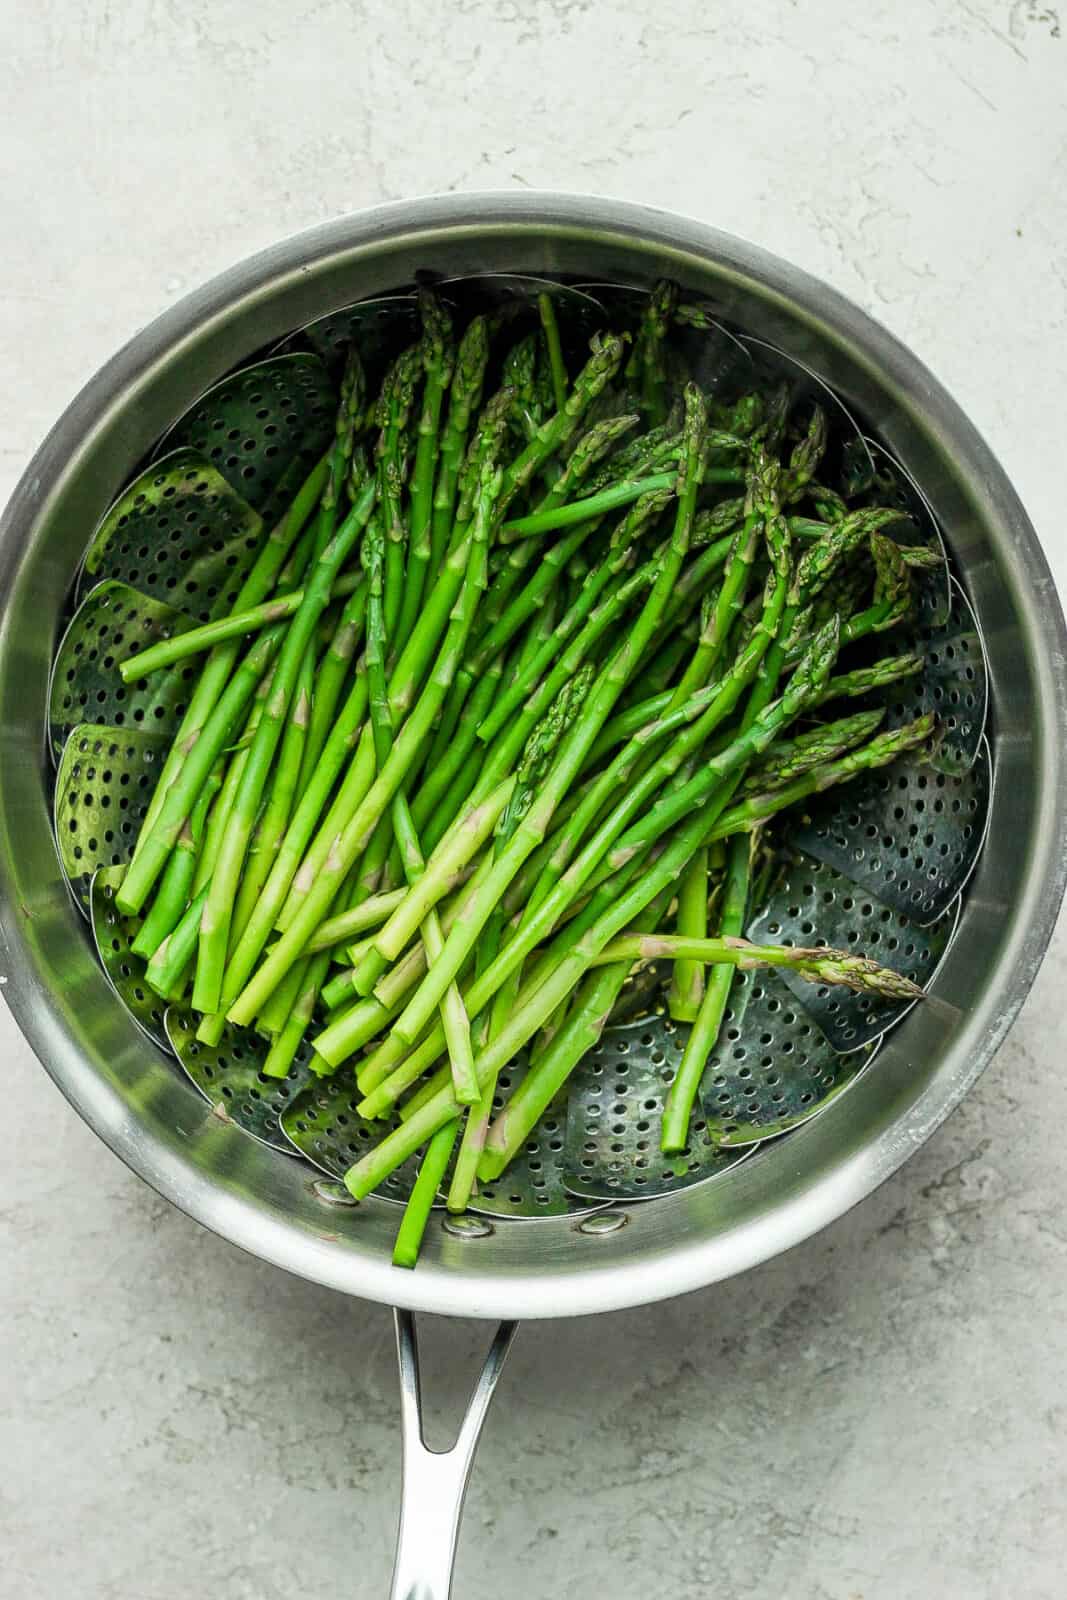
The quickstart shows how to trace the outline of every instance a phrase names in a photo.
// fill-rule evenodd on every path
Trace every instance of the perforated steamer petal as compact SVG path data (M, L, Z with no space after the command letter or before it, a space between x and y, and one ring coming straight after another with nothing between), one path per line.
M576 197L522 195L427 200L341 221L277 247L211 284L140 335L74 403L33 462L5 518L0 546L0 705L6 760L0 767L0 934L8 999L35 1050L82 1115L148 1181L223 1235L270 1260L341 1290L422 1308L508 1318L605 1310L684 1291L764 1260L840 1214L897 1167L969 1088L1003 1036L1039 964L1062 892L1065 860L1063 737L1067 724L1064 624L1032 529L994 460L935 380L887 334L830 290L748 245L664 214ZM523 1228L481 1223L464 1236L434 1232L417 1273L401 1274L388 1264L396 1211L390 1205L335 1207L324 1179L309 1182L301 1163L258 1145L224 1122L150 1043L114 997L64 885L52 839L42 749L51 653L85 534L154 443L214 380L298 327L407 280L430 260L444 276L491 269L645 284L666 271L825 376L874 427L923 489L948 534L988 649L996 706L997 781L990 799L990 836L930 1002L910 1012L883 1048L875 1071L865 1073L819 1117L745 1161L725 1180L695 1185L608 1218L559 1216ZM401 1317L407 1455L427 1570L403 1541L396 1593L445 1593L459 1497L510 1329L499 1336L456 1455L442 1460L421 1453L410 1319Z

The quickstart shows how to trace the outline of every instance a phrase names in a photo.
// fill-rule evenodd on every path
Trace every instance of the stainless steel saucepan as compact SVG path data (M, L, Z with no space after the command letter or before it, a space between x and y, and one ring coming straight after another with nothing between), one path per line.
M396 1306L404 1408L405 1486L394 1596L447 1596L462 1495L480 1427L516 1321L606 1311L676 1295L739 1272L791 1246L848 1210L904 1162L963 1097L995 1053L1028 990L1049 939L1067 873L1067 633L1049 572L1030 523L996 460L951 399L911 354L852 304L796 269L737 239L663 213L597 199L525 194L419 200L345 218L282 243L217 278L138 334L75 399L32 461L3 520L0 542L0 962L7 1001L42 1063L83 1118L148 1183L206 1226L262 1258L329 1287ZM214 1115L169 1059L142 1035L101 972L58 864L50 824L51 774L44 744L49 667L73 578L89 535L118 489L172 421L217 378L294 329L364 297L387 292L425 268L450 276L497 271L642 285L667 274L817 373L868 422L926 492L966 586L988 649L996 772L987 842L963 904L959 930L927 999L890 1035L875 1064L819 1116L713 1182L590 1216L432 1226L415 1273L390 1265L396 1210L383 1200L347 1207L301 1163L257 1143ZM435 1457L422 1448L413 1314L418 1310L503 1319L454 1453Z

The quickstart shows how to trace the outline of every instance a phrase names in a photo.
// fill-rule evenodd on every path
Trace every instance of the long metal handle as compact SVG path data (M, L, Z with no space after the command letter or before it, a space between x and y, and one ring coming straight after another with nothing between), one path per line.
M399 1309L394 1312L400 1384L402 1423L402 1493L391 1600L447 1600L451 1593L454 1559L462 1510L473 1461L486 1415L518 1324L506 1321L498 1326L452 1449L440 1452L429 1449L424 1436L417 1334L414 1314Z

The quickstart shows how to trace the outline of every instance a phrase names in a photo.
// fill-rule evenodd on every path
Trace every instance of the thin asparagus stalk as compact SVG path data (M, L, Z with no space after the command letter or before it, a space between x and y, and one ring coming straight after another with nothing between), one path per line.
M680 936L700 940L707 937L709 889L707 846L697 851L682 877L678 890L677 932ZM667 1002L669 1014L676 1020L692 1022L696 1017L704 992L704 966L699 957L680 956L675 962Z
M306 735L296 789L296 799L302 797L312 780L322 756L337 715L337 707L362 633L366 601L366 585L356 578L355 586L342 611L329 645L318 665L311 700L311 716ZM333 593L336 598L346 580L343 575L334 585Z
M208 651L221 642L237 639L294 616L305 598L303 588L283 594L276 598L178 634L131 656L118 665L124 683L132 683L194 655ZM334 588L335 597L351 595L359 583L359 575L341 575Z
M673 706L682 703L689 694L707 682L724 652L730 630L743 606L753 566L762 543L763 524L776 507L774 479L777 465L764 459L754 463L753 482L749 498L750 509L732 544L718 593L701 618L701 629L697 647L674 692Z
M648 299L642 318L633 354L627 370L627 377L639 380L645 408L654 424L662 422L667 409L665 397L667 377L664 345L670 327L678 297L678 286L667 280L661 280L654 288Z
M291 1013L275 1036L262 1069L264 1076L271 1078L282 1078L286 1077L311 1023L314 1011L330 963L329 954L321 953L309 958L302 976L303 980Z
M557 412L563 410L567 399L568 379L562 349L559 329L552 297L547 291L538 295L538 310L547 351L551 376L554 401Z
M406 890L402 887L365 900L354 906L329 918L322 923L306 947L309 954L331 949L350 940L354 935L381 925L405 897Z
M221 764L217 764L197 799L164 871L153 905L131 945L131 951L149 961L162 941L174 928L184 913L192 892L198 857L208 812L222 781Z
M397 1267L414 1268L435 1198L444 1178L455 1140L458 1124L454 1122L436 1132L429 1142L411 1195L407 1203L394 1246L393 1263Z
M246 926L272 867L287 826L297 791L303 753L310 720L314 679L314 647L309 645L300 666L264 808L255 827L234 902L232 925L233 938L238 939Z
M453 1214L463 1213L468 1207L476 1179L477 1168L491 1119L497 1081L495 1075L483 1090L477 1103L470 1107L463 1125L462 1136L446 1200L447 1210ZM457 1123L446 1125L455 1128Z
M606 513L630 504L648 494L671 488L676 480L674 472L664 471L633 480L623 480L587 497L555 508L506 521L501 528L501 540L505 543L567 528L602 516ZM739 468L705 467L701 479L702 483L740 484L744 482L744 472Z
M708 978L703 999L686 1044L682 1059L665 1101L661 1133L661 1149L666 1153L684 1150L688 1142L690 1117L709 1055L719 1035L733 980L734 966L724 964L715 968ZM719 918L720 940L740 939L746 920L751 868L751 843L746 837L732 840L728 853L722 905Z
M787 969L813 983L846 987L856 992L876 994L884 998L900 1000L921 999L923 991L915 982L867 957L829 947L806 947L763 945L725 934L711 938L693 938L677 935L633 933L612 941L596 956L593 966L624 960L634 963L668 959L676 962L692 958L715 966L726 965L742 971L764 968Z
M537 1059L489 1128L478 1164L478 1174L485 1182L503 1170L524 1146L534 1126L560 1091L583 1056L596 1044L633 966L627 959L595 969L578 986L571 1012L564 1025Z
M304 957L290 970L284 983L278 986L261 1010L256 1020L257 1031L274 1041L283 1031L302 990L311 957Z
M202 843L198 856L192 886L194 897L209 884L228 825L247 759L251 741L262 714L273 676L272 667L264 675L257 687L252 705L239 742L232 750L220 789L209 813Z
M441 434L438 471L434 493L431 534L431 573L436 574L441 567L451 536L456 492L472 416L480 403L489 350L488 329L485 317L472 318L459 343L449 398L448 420Z
M335 533L342 494L352 466L356 434L364 411L366 396L364 374L357 348L349 346L340 388L339 403L335 419L334 438L329 455L329 468L318 510L311 556L312 565L318 560Z
M452 377L455 355L451 319L439 300L427 289L419 289L419 303L423 329L422 350L424 374L422 402L417 429L417 442L410 494L410 540L407 567L396 630L395 648L399 650L410 635L417 618L428 574L433 566L432 526L435 466L442 408Z
M477 1168L492 1115L497 1080L494 1074L481 1088L480 1099L467 1112L446 1200L447 1209L454 1214L465 1212L474 1188ZM490 1008L486 1008L472 1027L472 1040L478 1052L483 1050L489 1041L494 1021ZM497 955L496 935L499 930L487 930L478 948L476 970L479 974ZM420 1092L429 1100L428 1084L424 1084L422 1091L417 1091L408 1104L416 1111Z
M385 609L388 635L397 644L401 643L396 633L404 586L407 529L401 506L405 472L406 440L409 419L422 366L421 345L414 345L400 354L386 375L376 411L376 421L380 430L376 453L382 515L386 538Z
M277 596L285 596L301 586L308 567L312 560L316 544L317 524L317 520L307 526L288 554L278 575L274 586Z
M200 919L207 894L206 885L197 892L174 929L160 944L146 967L145 978L148 985L163 998L173 1000L178 998L183 986L185 975L194 958L199 932Z

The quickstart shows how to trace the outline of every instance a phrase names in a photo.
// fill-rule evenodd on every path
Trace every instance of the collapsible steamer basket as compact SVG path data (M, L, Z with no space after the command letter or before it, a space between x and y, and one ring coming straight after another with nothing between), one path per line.
M528 194L422 200L351 217L289 240L216 279L140 333L82 392L50 434L16 490L0 534L0 964L7 1001L40 1060L84 1119L152 1187L229 1240L312 1281L396 1306L405 1424L405 1488L394 1595L446 1596L462 1497L477 1437L516 1319L607 1311L685 1292L746 1269L803 1239L862 1199L932 1133L988 1064L1027 992L1052 931L1067 864L1064 733L1067 728L1067 637L1050 575L1024 510L982 440L922 365L862 312L823 285L743 242L668 215L606 201ZM424 272L478 301L547 279L578 321L668 275L711 309L745 360L781 363L853 420L857 442L896 483L926 539L943 538L952 568L925 592L919 623L930 667L887 720L932 706L946 731L935 755L829 797L791 837L796 853L749 930L755 939L807 941L811 925L833 944L858 927L860 946L919 977L930 996L903 1016L864 1000L744 977L743 1055L712 1061L702 1100L716 1145L694 1138L686 1163L644 1167L608 1133L604 1102L660 1095L679 1052L678 1037L641 991L577 1074L560 1118L466 1219L434 1214L415 1273L390 1264L403 1172L393 1190L354 1206L335 1179L357 1148L338 1084L306 1088L306 1063L271 1090L240 1039L198 1053L180 1010L164 1015L128 955L130 931L113 907L114 873L180 702L180 679L141 683L119 698L107 648L127 628L143 643L223 607L243 558L331 419L334 353L358 301L360 340L386 339L408 312L404 292ZM502 1319L455 1451L433 1456L421 1443L414 1319L417 1310ZM172 515L174 502L209 510L201 524ZM775 1070L788 1045L802 1068Z

